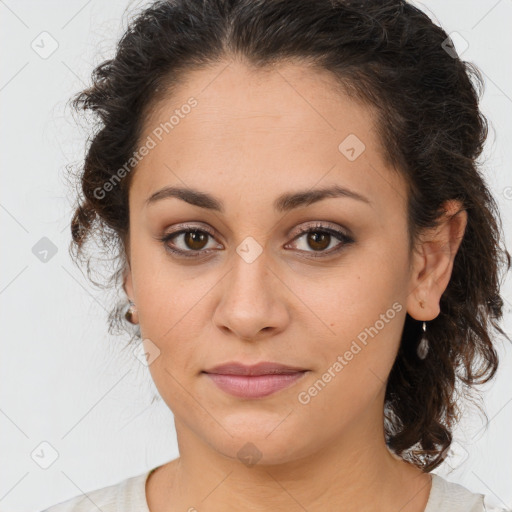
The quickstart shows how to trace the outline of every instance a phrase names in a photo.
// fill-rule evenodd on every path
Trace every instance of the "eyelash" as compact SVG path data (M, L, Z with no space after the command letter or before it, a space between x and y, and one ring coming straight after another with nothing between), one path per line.
M355 240L343 232L329 227L323 224L316 224L313 226L309 226L301 228L298 234L294 237L292 241L299 239L303 235L309 233L317 233L328 234L333 236L342 242L338 248L327 252L323 252L319 255L312 255L311 258L319 258L331 256L340 252L349 245L355 242ZM190 227L187 229L182 229L173 233L169 233L157 238L164 246L167 251L179 257L190 258L199 258L217 249L198 250L200 251L189 250L185 251L180 249L173 249L169 246L168 242L172 239L180 235L193 232L204 233L214 238L214 234L206 228ZM311 251L300 251L308 253ZM186 254L188 253L196 253L194 254Z

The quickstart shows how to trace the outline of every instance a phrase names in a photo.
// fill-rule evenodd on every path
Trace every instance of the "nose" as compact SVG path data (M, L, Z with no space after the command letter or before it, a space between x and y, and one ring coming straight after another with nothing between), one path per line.
M284 330L289 320L289 312L286 301L286 294L287 288L283 282L283 278L270 266L264 251L252 261L235 253L232 269L227 276L221 289L221 298L214 312L213 322L220 329L245 341L254 341L275 334Z

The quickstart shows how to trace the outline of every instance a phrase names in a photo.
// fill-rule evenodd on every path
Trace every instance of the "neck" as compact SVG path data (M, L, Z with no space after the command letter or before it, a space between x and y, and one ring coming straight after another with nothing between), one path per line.
M366 512L380 511L423 512L430 492L430 476L390 452L385 443L383 427L377 430L374 425L382 425L382 414L378 420L371 416L377 413L370 410L362 428L360 421L352 428L348 427L341 436L315 449L313 453L275 464L260 464L248 465L237 459L227 457L214 450L200 439L185 425L176 421L180 457L166 465L150 487L148 480L147 495L151 512L169 512L173 510L195 510L217 512L228 510L247 511L333 510L342 508L345 512Z

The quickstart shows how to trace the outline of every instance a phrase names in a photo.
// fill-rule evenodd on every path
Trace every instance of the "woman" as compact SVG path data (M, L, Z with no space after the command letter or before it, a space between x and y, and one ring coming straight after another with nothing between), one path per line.
M510 268L510 254L501 248L498 209L476 165L488 130L479 108L477 90L482 84L478 70L458 58L446 33L418 9L403 1L295 0L175 0L156 2L137 15L120 41L114 58L95 68L93 86L76 96L73 107L94 112L99 122L79 177L82 191L72 225L74 256L84 258L84 244L98 234L103 245L118 249L118 270L113 278L129 300L126 317L136 328L132 341L142 343L152 379L174 415L180 457L142 474L55 506L49 511L255 511L328 510L397 512L484 511L487 498L430 472L446 458L459 412L456 397L493 378L499 365L490 327L505 335L498 324L503 305L499 289L499 267ZM118 307L110 318L112 328L122 316Z

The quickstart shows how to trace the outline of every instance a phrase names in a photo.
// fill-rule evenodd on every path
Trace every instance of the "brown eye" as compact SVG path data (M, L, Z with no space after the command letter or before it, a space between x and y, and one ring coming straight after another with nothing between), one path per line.
M330 245L331 235L327 233L318 231L312 231L308 233L307 242L311 248L312 248L316 251L320 251L324 250Z
M184 233L184 242L187 247L193 250L201 250L205 247L207 240L210 235L204 232L200 231L188 231Z
M184 229L171 233L170 233L158 238L163 244L166 250L178 256L191 257L196 257L210 253L212 248L207 246L209 241L214 238L214 235L204 229Z
M318 223L317 225L309 226L300 229L299 235L295 237L292 245L301 252L305 253L312 257L327 257L339 252L351 244L355 242L355 240L343 232Z

